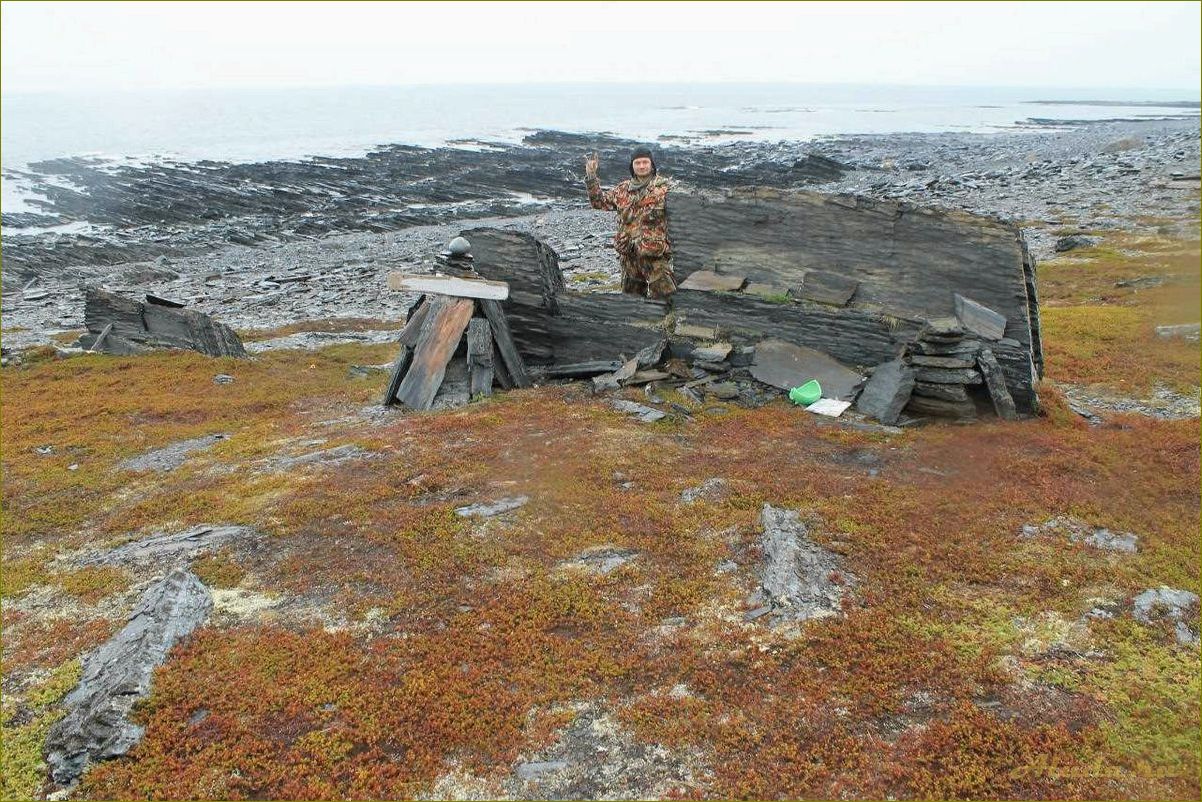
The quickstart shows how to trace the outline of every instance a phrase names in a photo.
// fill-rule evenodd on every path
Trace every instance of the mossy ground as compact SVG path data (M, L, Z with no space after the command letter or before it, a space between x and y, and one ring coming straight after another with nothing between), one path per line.
M175 649L138 714L147 736L128 756L93 768L77 793L90 798L388 798L423 793L450 766L494 782L553 739L567 702L600 701L639 739L703 757L711 771L677 796L921 798L1198 798L1199 657L1162 628L1082 617L1101 598L1123 601L1151 585L1198 589L1199 422L1120 417L1091 429L1046 387L1047 416L1033 421L919 429L892 436L834 426L786 405L698 410L693 421L633 422L573 386L513 392L446 414L366 416L381 379L353 378L350 365L388 361L392 347L352 345L223 361L186 353L39 360L3 372L5 798L22 798L39 789L39 749L76 658L114 632L137 572L64 567L58 554L207 522L254 525L268 540L251 551L228 546L194 565L206 583L289 599L271 617L213 620ZM1149 337L1149 325L1198 320L1198 245L1148 241L1108 243L1108 251L1046 266L1041 273L1049 379L1116 387L1199 386L1199 347ZM839 553L857 583L844 618L811 621L796 633L742 621L755 580L759 510L764 502L803 509L817 541ZM1020 525L1064 514L1141 536L1138 554L1116 555L1054 538L1019 538ZM119 461L154 447L217 431L231 436L168 474L134 474ZM366 459L273 472L268 458L347 443L374 453ZM454 506L521 494L531 501L510 515L484 522L458 518ZM607 575L573 566L573 558L598 545L634 550L637 556ZM1112 292L1115 278L1154 272L1182 277L1159 291ZM679 493L713 476L728 480L726 496L685 506Z

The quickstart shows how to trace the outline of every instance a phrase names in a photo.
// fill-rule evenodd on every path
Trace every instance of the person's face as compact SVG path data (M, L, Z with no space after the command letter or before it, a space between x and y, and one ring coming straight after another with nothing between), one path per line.
M652 159L645 157L640 157L633 160L632 167L636 177L643 178L649 176L652 172L653 166Z

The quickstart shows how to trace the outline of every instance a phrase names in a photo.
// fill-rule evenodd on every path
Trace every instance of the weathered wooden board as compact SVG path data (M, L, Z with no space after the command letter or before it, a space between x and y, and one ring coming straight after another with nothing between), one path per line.
M425 320L413 352L411 363L395 395L398 401L413 410L428 410L443 380L447 366L455 352L474 312L474 302L469 299L455 299L436 307L432 307Z
M382 402L382 406L390 406L396 399L396 395L412 354L410 347L402 344L391 369L389 379Z
M504 300L509 297L509 286L505 282L461 277L395 272L390 272L387 278L388 287L392 290L426 293L434 293L456 297Z
M407 320L398 337L398 342L411 348L416 344L426 317L430 313L431 301L424 295L410 310ZM445 299L438 299L433 302L439 306L445 305Z
M491 327L493 338L501 357L499 362L503 363L510 382L518 388L529 387L532 383L521 354L512 336L506 314L500 301L484 299L478 302Z
M605 373L611 373L617 370L622 366L622 362L615 360L595 360L585 362L566 364L559 364L542 367L538 371L547 378L586 378Z
M469 323L467 334L467 360L470 382L469 392L471 397L491 395L493 382L493 341L491 327L485 318L473 318Z

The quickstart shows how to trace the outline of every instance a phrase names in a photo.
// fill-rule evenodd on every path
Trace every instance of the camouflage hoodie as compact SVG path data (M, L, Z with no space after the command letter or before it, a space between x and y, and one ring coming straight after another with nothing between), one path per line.
M585 176L592 208L618 212L618 228L614 242L618 254L633 257L654 258L670 256L670 246L667 235L665 201L667 193L674 183L669 179L654 175L644 181L633 179L624 180L610 190L603 190L597 176Z

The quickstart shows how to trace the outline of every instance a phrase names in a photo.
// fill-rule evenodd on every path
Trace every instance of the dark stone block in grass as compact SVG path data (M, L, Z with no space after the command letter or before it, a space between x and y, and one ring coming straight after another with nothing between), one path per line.
M51 728L46 741L46 755L54 782L65 786L74 782L89 763L123 755L143 737L144 728L128 719L135 704L149 693L154 669L165 661L168 653L178 640L189 634L205 620L213 606L208 589L189 571L178 569L146 589L123 629L84 658L81 681L62 701L67 714Z

